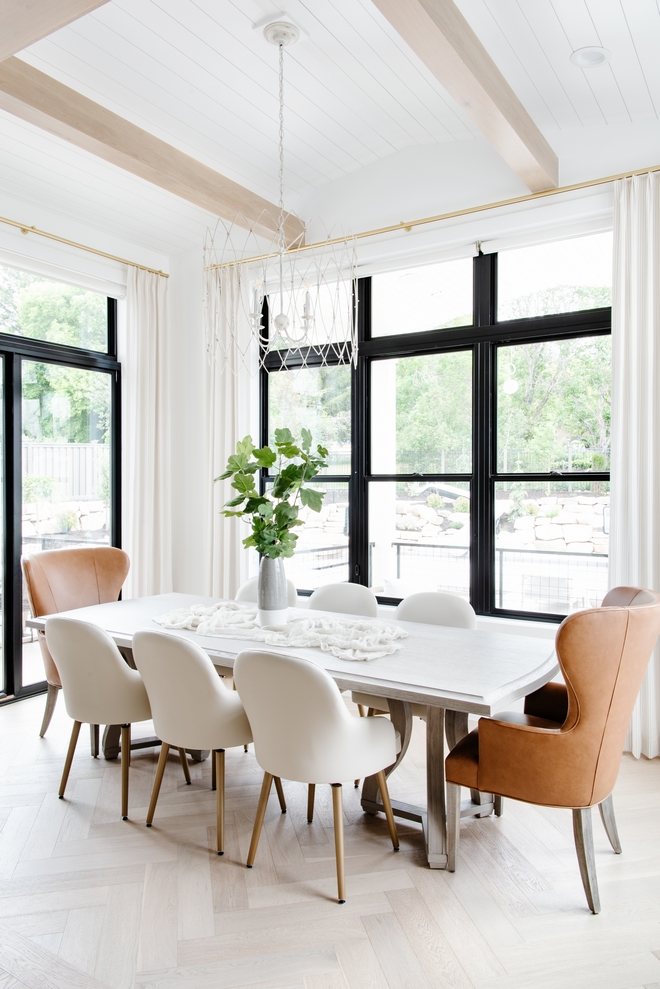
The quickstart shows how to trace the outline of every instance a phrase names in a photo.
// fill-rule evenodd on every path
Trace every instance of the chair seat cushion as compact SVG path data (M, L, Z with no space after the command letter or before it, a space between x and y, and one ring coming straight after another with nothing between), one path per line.
M446 777L447 781L478 790L479 748L478 727L459 741L446 758ZM559 726L557 722L552 721L517 712L501 712L492 720L535 727L556 730Z

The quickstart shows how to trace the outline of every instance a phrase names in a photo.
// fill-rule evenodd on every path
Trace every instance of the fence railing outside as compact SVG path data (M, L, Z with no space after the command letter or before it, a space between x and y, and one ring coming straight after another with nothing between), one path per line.
M297 586L304 587L308 586L310 582L305 582L305 576L312 572L325 572L326 578L330 576L329 571L336 571L336 581L346 580L348 575L348 544L343 544L308 548L295 551L293 558L286 560L287 575Z
M576 608L597 606L606 593L608 581L608 555L604 554L496 547L496 603L499 608L540 611L563 614ZM465 545L425 544L398 541L391 544L396 550L396 565L397 579L427 580L439 589L451 591L467 596L469 592L469 547Z
M84 443L38 443L23 440L22 449L22 468L24 477L37 477L53 479L53 500L103 500L106 496L104 489L107 485L109 458L109 448L108 444Z

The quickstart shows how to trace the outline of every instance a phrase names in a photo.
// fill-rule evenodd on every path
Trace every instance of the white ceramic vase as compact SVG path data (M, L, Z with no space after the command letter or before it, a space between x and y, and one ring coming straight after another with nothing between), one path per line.
M286 624L288 615L288 590L283 558L273 559L263 555L260 564L257 591L258 622L263 626Z

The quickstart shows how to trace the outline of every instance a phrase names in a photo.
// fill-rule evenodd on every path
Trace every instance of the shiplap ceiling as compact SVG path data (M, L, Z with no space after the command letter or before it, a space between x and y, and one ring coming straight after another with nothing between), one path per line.
M285 9L307 35L286 56L287 203L305 216L306 203L352 176L356 184L376 163L416 147L440 144L450 156L453 148L473 146L477 158L483 146L474 126L369 0L225 0L114 0L18 54L28 63L268 199L277 200L277 52L252 24ZM660 13L657 0L457 0L458 6L552 146L561 144L561 165L595 132L612 127L612 141L620 141L616 124L657 125L660 102ZM58 209L171 254L200 243L205 229L215 221L211 215L5 113L0 113L0 185L8 195ZM601 44L614 52L609 66L583 71L568 61L572 49ZM513 175L502 183L501 196L520 193L520 181ZM631 143L627 168L656 163L637 160ZM433 212L442 210L441 196L436 193ZM471 202L484 201L475 187Z
M657 0L455 0L459 8L542 130L581 128L621 122L657 120L660 110L660 9ZM571 63L569 57L572 51L589 46L605 47L613 53L612 62L599 68L582 70Z

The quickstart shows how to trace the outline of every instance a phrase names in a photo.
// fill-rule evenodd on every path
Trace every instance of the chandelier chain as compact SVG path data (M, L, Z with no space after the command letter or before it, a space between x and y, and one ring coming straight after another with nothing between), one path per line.
M272 355L279 355L282 369L288 366L289 355L296 354L301 368L339 363L356 363L357 339L354 298L356 271L355 241L349 237L338 241L328 232L327 242L312 254L292 252L288 243L287 218L292 217L294 229L300 221L285 209L285 125L284 48L297 40L299 31L292 25L277 22L263 31L267 41L278 47L279 74L278 139L278 169L279 203L275 216L267 211L255 222L246 223L243 216L230 225L219 221L207 249L207 259L216 261L218 251L231 261L220 262L221 277L210 278L207 299L210 332L209 353L222 358L236 373L243 368L266 367L266 357L272 370ZM261 253L254 268L243 268L239 261L254 254L253 240ZM263 252L262 240L278 217L270 248ZM264 320L264 301L268 298L268 319ZM297 248L302 244L300 233L293 242ZM241 232L244 225L249 232L245 238ZM214 265L207 265L210 277Z
M280 250L283 251L285 246L284 237L284 46L281 42L278 47L279 49L279 217L278 228L280 246Z

